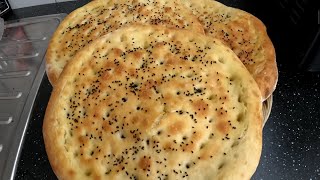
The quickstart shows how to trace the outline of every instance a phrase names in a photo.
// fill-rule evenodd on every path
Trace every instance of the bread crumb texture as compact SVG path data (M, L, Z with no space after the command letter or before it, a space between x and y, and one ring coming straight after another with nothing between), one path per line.
M261 95L258 86L238 58L231 50L218 40L190 31L165 28L161 26L141 26L137 25L117 30L92 42L83 49L68 63L55 87L47 109L43 129L46 148L50 162L56 175L61 179L249 179L256 169L260 158L262 133Z
M63 20L54 34L51 40L47 51L46 60L47 64L46 68L50 82L54 86L67 62L71 60L77 52L99 37L122 27L134 24L164 25L168 27L188 29L197 32L204 32L201 24L195 16L178 1L162 0L95 0L74 11Z
M206 34L222 41L226 45L234 51L256 81L261 91L263 100L267 99L272 94L275 89L278 77L278 72L277 68L275 50L271 41L267 33L265 25L256 17L242 10L226 6L217 1L209 0L182 0L183 4L189 9L190 9L203 25Z

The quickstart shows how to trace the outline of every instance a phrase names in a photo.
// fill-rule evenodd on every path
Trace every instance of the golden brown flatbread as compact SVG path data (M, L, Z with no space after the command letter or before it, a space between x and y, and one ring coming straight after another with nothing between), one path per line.
M59 179L191 179L250 179L258 164L262 146L262 128L261 95L257 84L233 51L217 40L207 36L186 30L170 29L160 26L131 26L113 32L94 41L78 52L64 69L52 93L45 115L43 131L45 145L51 166Z
M169 27L174 27L187 29L199 32L203 32L202 26L190 10L186 9L182 4L177 1L163 0L95 0L80 8L74 11L65 18L54 34L51 40L47 51L46 60L46 66L48 77L52 85L54 86L65 65L77 52L95 39L105 34L113 31L123 26L134 23L154 24L165 25Z
M200 21L203 25L207 35L210 35L221 40L234 51L255 79L262 93L263 100L267 99L275 89L278 77L278 74L275 55L275 51L272 43L267 34L264 24L256 17L248 13L238 9L226 6L216 1L210 0L182 0L183 3L192 10L195 16L197 16Z

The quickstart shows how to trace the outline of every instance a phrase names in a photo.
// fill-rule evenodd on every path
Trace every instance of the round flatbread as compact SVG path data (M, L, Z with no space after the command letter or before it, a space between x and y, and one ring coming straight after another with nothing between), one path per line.
M203 28L197 19L190 10L186 9L182 4L177 1L163 0L95 0L69 14L61 23L51 39L46 56L46 68L48 77L50 82L54 86L65 65L77 52L95 39L105 34L113 31L123 26L134 23L153 24L165 25L169 27L174 27L187 29L199 32L203 32Z
M79 52L66 66L52 93L45 115L43 130L45 146L51 166L59 179L199 179L250 179L258 164L262 147L262 127L261 96L257 84L236 55L218 40L186 30L170 29L160 26L132 26L115 31L94 41Z
M278 77L278 73L275 55L275 51L272 43L267 34L265 25L256 17L244 11L234 8L226 6L216 1L210 0L182 0L185 5L193 11L194 15L198 17L199 21L203 24L206 34L212 36L221 40L234 51L255 79L262 93L263 100L267 99L275 89Z

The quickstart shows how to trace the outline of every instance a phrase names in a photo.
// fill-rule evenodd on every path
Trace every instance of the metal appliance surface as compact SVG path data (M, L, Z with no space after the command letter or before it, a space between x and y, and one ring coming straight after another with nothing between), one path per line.
M7 0L0 0L0 16L2 16L10 10L10 6Z
M55 30L61 21L65 16L65 14L52 15L29 18L22 19L11 22L4 23L4 31L0 43L0 179L13 179L17 165L24 137L38 90L45 71L45 63L44 58L49 40Z

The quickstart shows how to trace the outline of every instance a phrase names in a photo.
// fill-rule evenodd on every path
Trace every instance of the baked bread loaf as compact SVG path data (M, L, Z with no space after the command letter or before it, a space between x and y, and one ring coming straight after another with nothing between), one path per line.
M94 41L79 51L73 59L67 64L55 86L46 110L43 128L45 146L51 166L59 179L198 179L250 179L258 164L262 146L262 128L261 95L257 84L233 51L217 40L191 31L148 25L150 26L132 26L119 29Z
M61 23L54 34L49 44L46 56L46 68L48 77L50 82L54 86L59 76L65 65L77 52L95 39L105 34L113 31L123 26L134 23L155 24L164 25L171 27L183 28L199 32L203 32L203 28L197 19L190 10L186 9L182 4L177 1L163 0L95 0L69 14Z
M262 93L263 100L267 99L275 89L278 77L278 72L276 63L275 52L273 45L267 34L264 24L256 17L244 11L234 8L226 6L214 0L182 0L187 7L193 11L194 15L198 17L199 21L203 24L206 34L212 36L221 40L234 51L255 79Z

